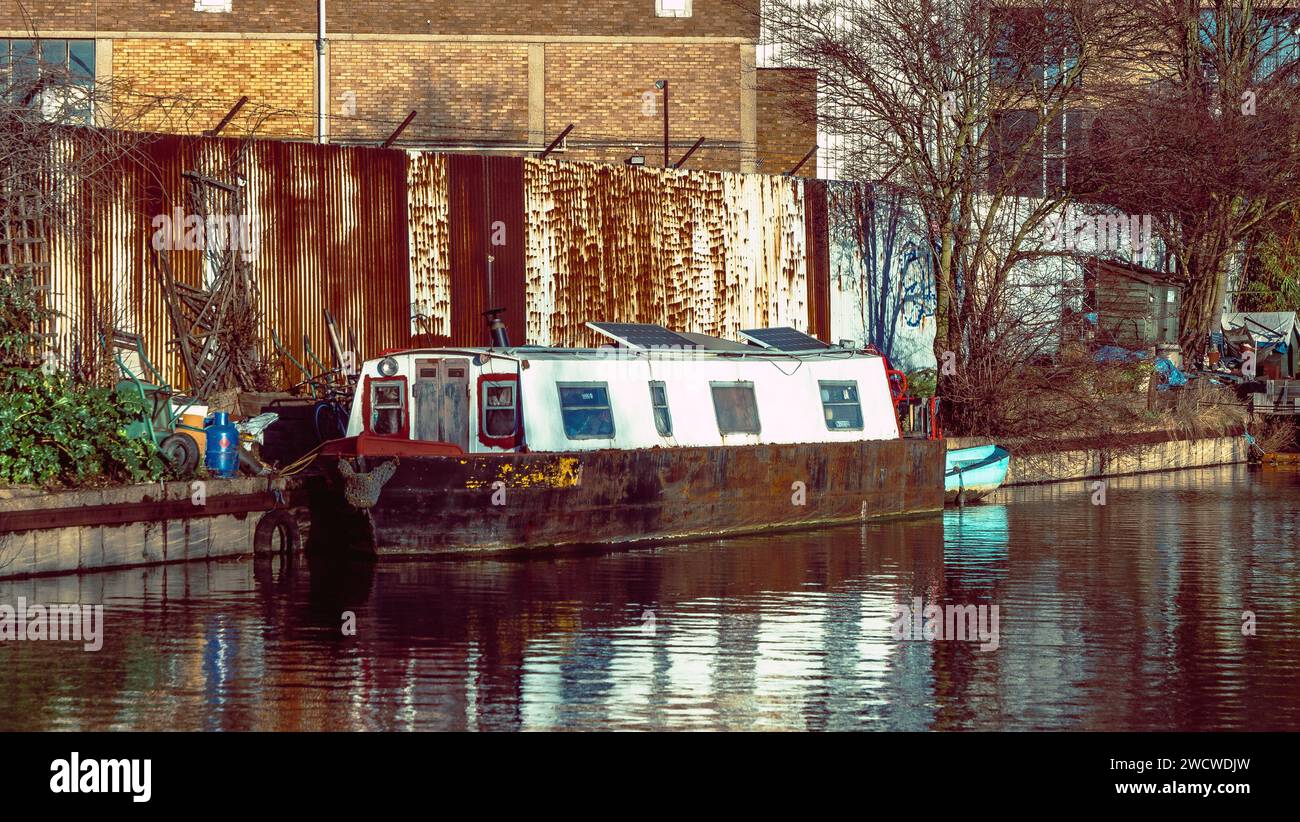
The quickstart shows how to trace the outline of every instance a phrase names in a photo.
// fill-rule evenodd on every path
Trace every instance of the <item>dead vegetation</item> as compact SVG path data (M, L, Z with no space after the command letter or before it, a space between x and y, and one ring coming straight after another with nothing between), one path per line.
M1254 439L1259 451L1265 454L1286 452L1295 450L1297 446L1297 427L1293 418L1273 415L1259 415L1251 423L1248 430Z

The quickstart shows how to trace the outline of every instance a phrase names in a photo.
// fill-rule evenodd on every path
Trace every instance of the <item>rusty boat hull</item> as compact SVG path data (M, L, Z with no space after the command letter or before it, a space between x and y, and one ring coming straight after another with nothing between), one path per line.
M554 547L686 540L783 528L805 528L940 511L944 503L944 448L940 441L903 439L855 442L485 454L373 453L351 457L341 448L321 457L321 474L308 484L311 501L313 550L360 552L380 557L420 556L544 549Z

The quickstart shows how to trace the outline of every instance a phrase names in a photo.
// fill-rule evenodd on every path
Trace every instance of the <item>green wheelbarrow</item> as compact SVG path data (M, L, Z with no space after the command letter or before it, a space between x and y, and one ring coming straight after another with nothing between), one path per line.
M141 341L137 337L135 344L140 363L151 382L134 373L118 352L113 356L124 378L117 382L116 389L119 395L139 399L143 410L140 418L130 423L126 429L127 435L134 438L147 438L155 444L164 459L179 476L190 476L198 467L202 458L198 437L191 434L203 435L204 429L183 423L181 418L195 403L191 399L178 408L173 401L177 394L162 377L144 353Z

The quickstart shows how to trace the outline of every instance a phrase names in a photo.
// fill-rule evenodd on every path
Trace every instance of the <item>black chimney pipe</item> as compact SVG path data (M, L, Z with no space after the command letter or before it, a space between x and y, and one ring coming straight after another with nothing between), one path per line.
M498 315L506 310L503 306L484 311L482 315L488 318L488 326L493 348L509 348L509 343L506 325Z

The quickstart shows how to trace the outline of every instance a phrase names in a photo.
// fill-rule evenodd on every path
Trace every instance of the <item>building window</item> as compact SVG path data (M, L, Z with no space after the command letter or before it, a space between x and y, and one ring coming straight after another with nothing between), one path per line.
M95 76L95 44L93 40L44 39L0 39L0 88L5 89L11 102L24 103L39 108L48 120L55 122L89 123L91 117Z
M826 426L830 430L861 430L864 426L857 385L856 381L838 382L818 381Z
M992 31L990 74L995 95L989 146L989 190L1016 196L1052 196L1073 182L1075 171L1068 159L1080 149L1082 114L1077 110L1068 110L1064 114L1048 115L1061 100L1073 100L1083 88L1083 78L1077 71L1080 52L1074 21L1068 13L1034 8L1006 8L993 11L989 20Z
M573 439L613 438L615 429L609 399L607 383L558 383L562 419L566 437Z
M732 383L710 382L718 426L721 434L745 433L758 434L761 429L754 389L752 382L736 382Z
M649 385L652 406L656 429L661 436L672 436L672 422L666 395L666 387L664 383L659 381L651 381Z
M504 438L514 436L517 426L517 404L516 383L512 381L490 381L482 383L482 409L481 430L484 436L494 438Z
M690 17L692 14L692 0L655 0L655 12L657 17Z
M1251 82L1263 84L1277 78L1294 82L1296 78L1295 67L1300 60L1300 12L1293 9L1255 9L1252 25L1254 30L1246 35L1246 44L1253 50ZM1204 77L1211 87L1217 86L1218 78L1213 58L1218 50L1218 27L1220 19L1228 21L1225 29L1231 35L1235 23L1242 19L1242 11L1230 9L1220 11L1209 8L1201 10L1199 30Z
M197 12L218 13L232 13L233 0L194 0L194 6L193 10Z
M1082 142L1082 112L1068 111L1049 118L1037 108L1004 110L993 113L992 126L993 132L989 141L989 188L991 192L1030 197L1051 196L1076 183L1081 169L1078 161Z
M1079 75L1069 75L1078 65L1080 49L1074 22L1069 13L1033 8L1005 8L993 10L990 19L992 41L990 59L990 72L995 88L1007 91L1047 91L1059 85L1070 89L1083 81Z
M400 434L404 430L406 393L406 380L371 380L370 385L370 428L375 434L388 435Z

